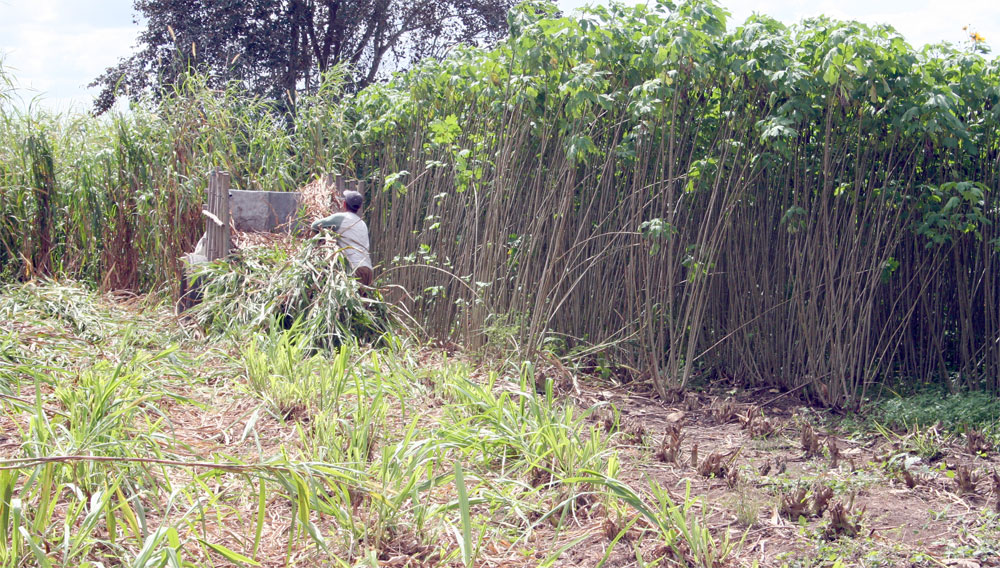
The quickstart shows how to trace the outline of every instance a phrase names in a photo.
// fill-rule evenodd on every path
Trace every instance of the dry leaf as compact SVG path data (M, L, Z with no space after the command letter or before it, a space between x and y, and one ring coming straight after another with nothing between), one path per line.
M945 561L945 565L951 566L955 566L959 568L981 568L981 564L973 559L949 559Z

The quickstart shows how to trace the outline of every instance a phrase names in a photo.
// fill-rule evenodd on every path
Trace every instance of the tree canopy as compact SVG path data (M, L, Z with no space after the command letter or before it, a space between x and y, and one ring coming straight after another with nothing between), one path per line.
M291 108L299 91L313 92L324 72L341 63L349 69L349 86L362 89L388 70L401 69L419 58L439 56L456 43L478 44L492 42L507 32L506 13L515 0L248 0L239 2L218 0L135 0L134 7L146 26L139 39L137 52L105 71L90 85L103 87L94 106L100 112L108 109L120 95L132 97L149 90L173 84L191 70L207 73L216 84L238 81L252 94L282 101Z

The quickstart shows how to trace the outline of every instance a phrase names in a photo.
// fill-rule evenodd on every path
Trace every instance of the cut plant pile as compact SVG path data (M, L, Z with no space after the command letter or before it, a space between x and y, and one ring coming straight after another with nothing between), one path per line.
M349 276L336 247L326 246L321 239L313 238L305 241L285 242L285 246L249 246L225 260L199 265L191 278L201 280L202 301L187 313L201 325L215 332L239 332L247 329L263 331L277 327L286 328L295 323L308 332L317 347L332 349L354 338L372 342L389 330L391 317L388 306L377 300L377 293L368 299L359 295L357 280Z
M774 393L691 393L669 405L646 393L539 363L480 363L387 335L378 349L345 341L330 354L316 350L308 329L298 326L204 336L141 298L99 297L73 284L32 283L0 289L0 456L0 565L83 565L444 566L751 566L910 565L996 565L1000 533L995 452L984 448L991 438L957 436L930 428L910 433L833 429L831 418Z
M323 179L316 179L298 189L301 197L301 204L305 211L305 218L312 221L325 217L330 214L333 203L333 198L332 187L326 183Z

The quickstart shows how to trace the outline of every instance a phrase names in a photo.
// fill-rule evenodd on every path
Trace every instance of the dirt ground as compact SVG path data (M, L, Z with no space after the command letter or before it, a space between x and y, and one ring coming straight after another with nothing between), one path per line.
M622 447L624 480L640 486L653 479L681 501L690 486L690 495L703 500L713 534L744 542L727 566L835 566L838 560L845 566L1000 566L1000 479L995 475L999 458L994 450L970 453L964 437L938 435L937 431L903 434L851 431L834 427L840 416L803 405L794 394L765 389L754 392L723 390L687 394L684 399L667 404L641 385L609 387L593 380L581 380L569 395L581 408L610 403L621 412L621 428L632 433L632 444ZM594 566L605 556L609 541L602 538L567 553L561 566ZM619 543L603 566L638 566L634 549ZM832 530L831 511L841 505L847 513L847 531ZM934 459L920 458L915 452L915 439L938 446ZM807 454L803 445L803 428L813 431L818 448ZM679 433L680 444L675 458L659 448L670 443L672 433ZM814 512L815 494L827 486L832 492L827 503ZM795 515L795 493L805 490L805 515ZM721 456L721 467L710 473L704 465L713 453ZM960 470L971 472L971 487L959 489Z

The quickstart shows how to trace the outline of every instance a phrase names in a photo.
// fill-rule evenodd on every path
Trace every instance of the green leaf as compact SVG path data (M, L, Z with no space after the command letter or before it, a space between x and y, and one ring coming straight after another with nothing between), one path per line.
M590 533L586 533L572 540L571 540L551 553L538 565L541 567L547 567L551 566L559 559L561 555L569 549L592 537Z
M455 483L458 494L459 505L462 527L462 534L463 540L462 545L463 561L466 566L472 566L473 558L473 547L471 523L470 508L469 500L463 474L461 463L458 461L455 462Z
M207 546L230 561L242 565L259 566L260 564L252 559L234 551L222 545L208 542L201 539L198 541Z
M398 194L402 195L406 193L406 186L399 180L403 177L408 176L410 172L406 170L402 170L400 171L386 176L383 188L384 192L394 188L396 188Z
M36 565L46 568L51 568L52 565L51 561L40 547L34 538L30 534L25 526L20 526L18 530L28 544L38 564Z
M840 73L836 67L831 65L826 70L823 76L823 78L827 83L832 85L837 83L839 79Z
M432 121L429 125L432 135L432 142L436 144L452 144L461 132L461 129L458 123L458 119L454 114L450 114L443 119L437 119Z
M179 549L181 545L178 532L175 527L170 527L167 531L167 541L169 546L174 549Z
M261 540L263 528L266 516L266 489L264 481L262 477L258 482L258 502L257 519L253 545L253 555L256 556L258 551Z

